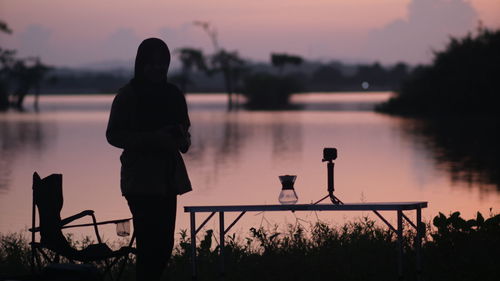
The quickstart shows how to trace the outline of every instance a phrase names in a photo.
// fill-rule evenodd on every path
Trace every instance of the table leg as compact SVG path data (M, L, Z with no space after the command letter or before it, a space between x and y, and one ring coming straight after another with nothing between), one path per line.
M398 278L399 280L403 280L403 233L402 214L402 210L398 210L397 213L397 230L398 250Z
M219 229L220 235L220 244L219 248L220 258L220 274L223 279L225 274L224 259L224 244L225 236L224 217L224 212L220 211L222 212L219 212L219 225L220 231Z
M421 208L417 208L416 213L416 221L417 225L416 238L417 239L415 247L416 247L416 254L417 280L420 281L422 278L422 268L421 253L422 233L421 212Z
M197 279L196 262L196 231L195 216L195 212L190 212L190 220L191 240L191 252L192 272L192 279L195 280Z

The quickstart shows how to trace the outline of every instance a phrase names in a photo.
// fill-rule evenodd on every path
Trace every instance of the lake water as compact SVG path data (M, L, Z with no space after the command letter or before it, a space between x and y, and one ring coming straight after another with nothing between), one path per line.
M339 155L335 167L335 179L336 195L345 202L429 201L429 207L423 211L424 220L429 221L439 212L448 213L459 210L468 219L479 210L488 216L490 208L497 213L500 206L499 185L473 180L465 180L450 173L453 164L436 160L435 150L429 149L428 139L412 132L415 121L372 112L374 105L389 98L390 93L370 93L326 94L313 93L294 96L292 101L303 105L303 111L250 111L225 112L225 95L191 95L187 97L192 123L193 146L185 159L195 191L178 198L177 230L188 228L189 216L183 212L183 206L195 205L244 204L277 204L281 186L277 175L296 174L298 178L295 185L300 203L311 203L326 194L326 166L321 161L323 147L337 147ZM110 146L104 138L112 95L85 96L41 96L41 113L21 113L9 112L0 115L0 233L6 233L26 230L31 224L31 193L32 173L37 170L43 177L53 173L62 173L64 181L64 197L63 218L89 208L95 210L98 220L104 220L131 217L127 205L119 190L119 157L121 150ZM247 214L233 230L245 236L250 227L263 225L325 221L338 224L369 213L296 212L292 213L275 213ZM102 227L106 237L111 240L117 239L112 226ZM214 219L206 228L219 229ZM386 213L389 220L395 222L394 214ZM32 100L27 100L27 109L31 108ZM91 229L87 232L78 232L79 235L91 234ZM230 214L227 219L228 224L235 214Z

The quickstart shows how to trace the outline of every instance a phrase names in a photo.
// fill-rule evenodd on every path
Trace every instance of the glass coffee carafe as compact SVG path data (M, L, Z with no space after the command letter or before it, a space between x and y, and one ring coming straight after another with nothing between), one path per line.
M282 204L294 204L298 201L298 197L294 189L294 183L297 177L296 175L281 175L283 176L279 176L280 181L282 185L282 189L279 196L279 202Z

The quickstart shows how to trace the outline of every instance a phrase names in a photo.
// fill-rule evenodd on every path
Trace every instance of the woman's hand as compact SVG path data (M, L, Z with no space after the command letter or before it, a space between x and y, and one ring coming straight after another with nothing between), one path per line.
M181 125L171 125L160 128L155 132L157 138L157 142L159 147L165 149L175 149L180 151L183 153L187 152L191 144L191 136L189 132Z
M154 131L155 147L160 148L158 149L172 150L177 149L178 145L175 136L174 132L173 132L175 127L173 126L166 126Z

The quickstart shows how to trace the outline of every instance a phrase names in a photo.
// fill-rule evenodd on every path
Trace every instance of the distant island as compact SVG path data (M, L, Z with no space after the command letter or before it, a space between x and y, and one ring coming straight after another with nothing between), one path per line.
M353 64L343 63L339 61L323 62L305 61L299 65L288 65L280 71L270 63L246 61L245 68L248 74L253 73L265 73L275 75L281 73L287 76L292 76L302 83L301 92L356 91L373 91L396 90L401 82L409 73L412 67L402 62L392 65L385 65L375 62L371 64ZM104 93L114 93L132 77L132 70L120 68L103 70L68 68L54 68L42 83L40 90L42 94L81 94ZM198 70L191 70L189 74L189 81L185 90L190 93L225 93L224 79L221 73L210 75ZM173 69L169 75L172 82L180 84L181 69ZM237 85L242 86L243 81Z

